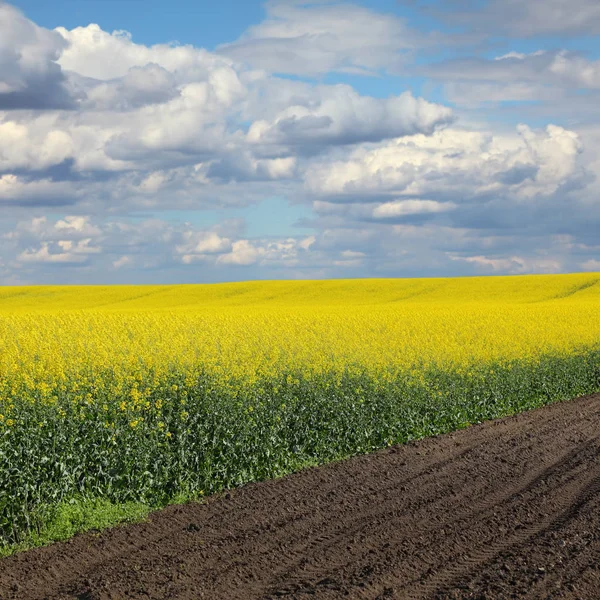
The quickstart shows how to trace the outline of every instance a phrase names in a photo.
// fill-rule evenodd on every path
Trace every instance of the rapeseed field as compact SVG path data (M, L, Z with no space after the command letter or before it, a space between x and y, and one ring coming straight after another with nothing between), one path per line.
M146 509L202 496L252 481L280 476L300 468L463 427L600 389L600 274L401 280L276 281L210 285L47 287L0 288L0 545L10 549L41 532L70 506L112 506L122 517L134 506Z

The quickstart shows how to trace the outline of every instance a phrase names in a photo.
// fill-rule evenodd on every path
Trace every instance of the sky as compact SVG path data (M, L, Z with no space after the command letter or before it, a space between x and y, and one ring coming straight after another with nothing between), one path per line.
M600 4L595 0L381 0L346 2L330 0L222 0L216 3L199 0L26 0L0 2L0 283L5 285L50 284L197 283L245 280L386 277L432 277L600 271Z

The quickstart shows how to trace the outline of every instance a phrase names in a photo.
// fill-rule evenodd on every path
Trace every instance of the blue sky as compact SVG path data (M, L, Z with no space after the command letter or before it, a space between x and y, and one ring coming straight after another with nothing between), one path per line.
M241 0L213 2L186 0L85 0L63 0L53 3L42 0L23 0L13 3L38 25L51 29L60 26L70 29L96 22L106 31L123 29L131 32L138 43L149 45L171 41L212 49L223 42L238 38L251 23L260 22L266 14L261 2L250 2Z
M160 283L286 278L437 276L600 270L598 168L600 164L600 5L594 0L451 0L443 2L417 0L353 2L295 0L196 2L185 0L25 0L0 2L0 201L5 218L0 225L0 275L3 283Z
M12 3L39 25L51 29L60 26L70 28L97 22L105 31L124 29L132 33L137 42L149 45L171 41L203 47L212 50L221 44L236 39L242 35L249 25L260 23L266 16L267 12L263 3L245 0L222 0L218 3L204 0L118 0L62 0L55 3L49 3L43 0L20 0ZM376 11L409 18L415 27L425 29L441 25L438 21L394 0L371 0L367 2L356 3Z

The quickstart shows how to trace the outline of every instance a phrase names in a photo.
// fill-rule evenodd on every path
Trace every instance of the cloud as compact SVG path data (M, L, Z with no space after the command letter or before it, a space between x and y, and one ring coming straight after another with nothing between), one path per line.
M130 266L133 264L133 260L129 257L125 255L114 261L113 260L112 264L115 269L121 269L121 268Z
M404 199L385 202L360 202L360 198L353 202L329 202L320 200L312 202L315 214L329 223L343 223L347 225L353 222L360 223L364 227L377 223L382 224L405 223L424 223L439 219L449 212L457 209L458 205L452 202L439 202L421 199Z
M233 243L230 252L220 255L217 259L217 265L249 266L257 264L264 267L285 268L297 267L301 264L302 260L310 251L315 241L314 235L303 238L288 238L280 240L266 240L262 239L254 240L241 239Z
M264 256L266 252L265 248L253 244L247 240L240 240L233 243L232 246L231 252L224 254L217 259L218 264L245 266L256 263L260 258Z
M189 282L260 278L448 275L594 269L598 259L600 134L588 121L597 119L600 70L593 55L543 47L544 37L530 54L507 39L495 45L496 58L482 42L484 30L519 36L513 15L531 15L530 30L547 31L552 19L538 12L542 4L508 2L509 15L496 15L499 30L483 24L500 4L494 0L477 12L474 30L458 34L425 34L409 29L405 20L364 7L332 1L268 1L266 21L249 29L240 39L213 52L187 45L136 43L128 32L105 32L97 25L48 32L0 1L0 102L18 91L26 99L13 110L0 110L0 204L4 209L0 232L0 271L6 282ZM303 204L298 222L286 220L284 232L278 215L253 214L251 207L267 198L289 206ZM381 97L371 97L346 83L324 84L358 74L379 78L345 80L374 83ZM455 110L431 100L441 93L459 105ZM509 106L506 100L535 102L535 107ZM402 88L404 82L423 91L424 99ZM258 226L272 235L250 235ZM568 15L567 28L579 26ZM421 79L393 79L399 74Z
M373 217L377 219L391 219L408 215L435 213L447 212L456 208L456 204L448 202L442 203L429 200L399 200L381 204L372 210Z
M135 281L151 283L158 279L183 282L233 280L243 278L313 277L351 276L446 275L494 273L553 272L581 269L584 262L592 271L598 247L585 247L570 235L550 236L543 230L529 229L524 237L512 230L496 233L434 222L391 224L375 221L367 222L344 220L339 224L323 222L319 231L312 235L267 238L245 236L241 223L223 222L207 229L155 219L139 220L97 218L79 215L52 220L44 217L18 222L15 227L0 236L0 244L7 277L24 282L33 277L35 281L68 282L74 277L86 282ZM86 231L94 231L93 237L81 237ZM55 265L57 269L43 270L47 265ZM71 223L75 227L65 227L62 223Z
M0 175L0 205L29 206L41 207L44 206L62 206L75 203L76 195L73 189L69 184L60 182L58 183L47 180L29 180L12 174Z
M354 152L349 160L332 162L313 169L306 175L306 187L308 192L336 201L351 202L359 200L369 202L381 201L382 197L391 195L434 200L460 202L470 199L510 198L524 201L531 198L551 195L578 183L585 174L577 159L583 148L576 133L551 124L541 131L534 131L524 124L517 127L517 135L493 135L456 129L448 129L435 133L430 137L420 134L387 142L372 150L359 149Z
M404 54L415 48L419 43L421 36L408 28L403 20L390 14L381 14L353 4L273 1L266 4L267 19L260 24L250 27L238 41L220 46L217 51L236 60L273 73L289 73L301 75L314 75L331 72L354 74L375 74L382 68L399 70L405 61Z
M290 105L273 117L270 121L258 120L253 123L248 132L248 140L254 144L279 145L285 146L340 145L376 141L419 133L430 134L438 127L448 124L453 120L451 109L415 97L409 92L383 99L361 96L349 86L345 85L316 87L313 101Z
M132 66L124 76L103 82L89 81L81 83L82 87L87 85L88 89L85 100L81 107L96 110L113 110L130 111L140 107L155 104L162 104L180 95L180 92L176 84L174 74L154 63L149 63L143 66Z
M222 222L209 228L196 228L189 224L175 224L159 219L148 219L139 223L124 219L108 220L79 215L52 220L44 216L18 222L15 227L0 236L0 245L15 273L33 269L45 264L55 264L67 269L84 265L97 272L107 268L110 272L134 268L139 272L161 270L178 272L181 278L192 279L199 265L213 274L224 276L230 267L255 267L262 270L293 268L309 262L311 250L316 241L315 236L268 238L249 238L244 236L244 224L235 220Z
M176 252L180 254L182 262L186 264L190 264L196 261L202 261L206 259L211 255L216 255L230 252L232 248L232 243L230 239L221 236L215 231L187 231L183 233L183 243L175 247Z
M209 161L206 174L209 179L225 182L234 181L268 181L280 179L295 179L297 174L297 159L294 155L280 158L263 159L257 158L248 150L240 150L231 153L222 158Z
M135 43L127 32L104 33L96 24L69 30L60 27L54 32L34 29L60 42L52 63L82 95L76 111L18 111L0 114L0 177L4 177L0 199L15 206L51 205L74 203L81 210L124 210L154 207L211 208L243 205L282 191L294 193L311 156L325 154L332 149L422 132L428 134L452 121L452 110L405 92L382 100L361 95L348 85L318 85L274 77L247 68L226 57L189 46L157 45L149 47ZM35 26L20 15L25 25Z
M600 33L600 6L596 0L517 0L492 0L484 4L471 0L455 0L446 4L444 12L437 11L436 15L454 23L460 23L477 31L490 31L490 27L496 32L516 37L525 37L560 35L596 35Z
M553 273L560 272L562 266L560 261L552 258L527 258L516 256L511 256L507 258L492 258L484 256L468 256L464 257L449 255L450 260L463 261L474 265L479 268L484 272L492 271L510 274L539 273Z
M11 240L19 246L26 246L28 251L20 253L24 256L32 255L31 247L37 245L42 248L42 254L46 253L49 248L59 248L77 254L82 255L99 252L98 245L102 242L104 235L100 227L92 223L90 216L66 216L53 222L45 216L37 217L24 221L19 221L14 229L3 235L3 239Z
M512 52L498 56L491 60L473 57L449 60L424 67L423 71L432 78L445 82L445 88L448 98L453 102L472 107L477 107L487 102L497 103L511 101L532 101L549 104L556 108L562 105L566 108L568 104L578 100L576 93L580 90L600 90L600 61L592 61L577 53L565 50L553 51L539 50L528 54Z
M38 250L31 249L21 252L16 259L17 263L26 264L80 264L88 261L88 256L92 254L97 254L101 252L101 247L90 246L91 239L78 240L75 244L69 240L60 240L53 244L46 242L42 242Z
M586 271L591 271L600 272L600 260L594 259L590 259L580 264L580 268Z
M67 132L54 128L52 121L55 119L45 117L31 118L25 121L19 120L1 120L0 114L0 173L18 169L43 170L53 165L57 165L72 157L74 153L74 142Z
M0 1L0 110L22 109L67 109L76 107L76 98L72 97L66 78L57 61L67 45L64 39L57 33L39 27L26 18L16 9L10 5Z
M159 44L150 47L133 42L131 34L125 31L105 32L96 24L91 24L85 27L79 27L69 30L61 26L55 30L67 44L60 57L59 62L63 69L91 79L106 81L126 77L132 68L154 64L175 75L176 80L188 82L206 80L210 73L221 67L226 68L231 65L232 61L191 45Z

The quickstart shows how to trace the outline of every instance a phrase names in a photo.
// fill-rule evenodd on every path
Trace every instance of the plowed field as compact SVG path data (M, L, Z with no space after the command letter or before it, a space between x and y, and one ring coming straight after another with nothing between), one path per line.
M1 600L58 599L102 600L132 598L138 599L365 598L569 598L600 599L600 394L553 405L524 414L302 472L278 480L254 484L208 499L205 503L171 507L153 514L147 522L74 537L71 541L23 553L0 561L0 596Z

